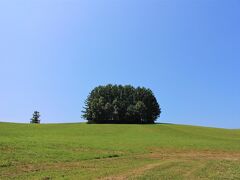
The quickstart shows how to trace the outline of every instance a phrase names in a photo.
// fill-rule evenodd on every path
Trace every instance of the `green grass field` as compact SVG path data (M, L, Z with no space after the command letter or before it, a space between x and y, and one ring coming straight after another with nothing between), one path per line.
M240 179L240 130L234 130L167 124L145 125L91 125L79 123L80 124L41 124L43 125L27 124L0 123L0 179Z

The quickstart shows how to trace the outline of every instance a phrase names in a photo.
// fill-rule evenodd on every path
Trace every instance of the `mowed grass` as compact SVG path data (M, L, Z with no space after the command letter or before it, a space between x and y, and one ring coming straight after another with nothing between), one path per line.
M0 123L0 179L240 179L240 130L233 130L169 124L143 125L92 125L80 123L72 124L40 124L42 125L28 124Z

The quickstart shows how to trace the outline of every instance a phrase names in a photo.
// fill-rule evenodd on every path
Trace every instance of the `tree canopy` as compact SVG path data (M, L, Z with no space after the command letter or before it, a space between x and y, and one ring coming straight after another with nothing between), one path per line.
M160 115L161 111L160 107L152 91L149 89L143 87L139 87L135 88L133 86L129 85L124 86L120 85L112 85L110 84L105 86L99 86L93 89L90 93L85 103L83 118L84 118L90 123L115 123L138 124L151 124L155 122Z

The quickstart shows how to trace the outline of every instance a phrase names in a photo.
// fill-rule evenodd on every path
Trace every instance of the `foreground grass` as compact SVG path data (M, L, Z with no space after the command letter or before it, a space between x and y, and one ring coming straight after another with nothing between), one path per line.
M196 179L200 178L211 179L235 179L240 178L240 130L230 130L190 126L161 124L157 125L98 125L76 124L49 124L45 125L23 124L0 123L0 179Z

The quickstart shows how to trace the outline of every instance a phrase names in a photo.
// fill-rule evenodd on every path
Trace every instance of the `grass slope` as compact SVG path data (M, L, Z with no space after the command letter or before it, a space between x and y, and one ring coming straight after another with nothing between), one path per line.
M200 178L215 179L233 179L240 178L240 130L232 130L180 125L161 124L157 125L103 125L73 124L47 124L43 125L25 124L0 123L0 179L109 179L196 179Z

